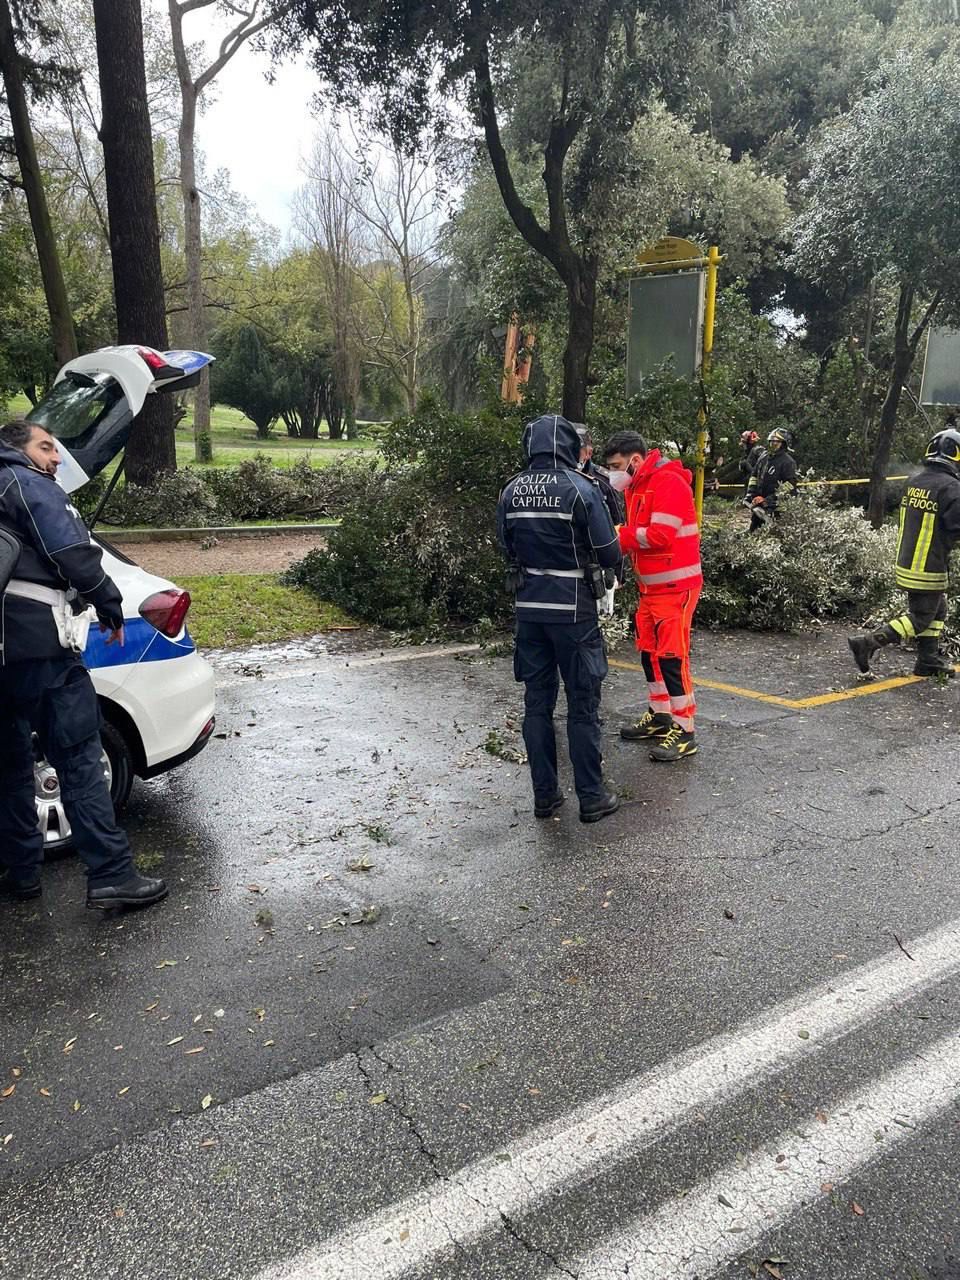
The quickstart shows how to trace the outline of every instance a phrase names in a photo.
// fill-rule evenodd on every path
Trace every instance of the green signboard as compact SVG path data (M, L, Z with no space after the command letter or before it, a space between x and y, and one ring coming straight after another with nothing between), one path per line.
M644 378L668 361L674 376L692 379L698 376L702 359L704 292L704 271L697 270L636 276L629 281L629 311L627 357L627 395L637 394L641 390Z
M960 330L951 328L935 326L929 330L922 378L920 404L932 406L938 405L960 407Z

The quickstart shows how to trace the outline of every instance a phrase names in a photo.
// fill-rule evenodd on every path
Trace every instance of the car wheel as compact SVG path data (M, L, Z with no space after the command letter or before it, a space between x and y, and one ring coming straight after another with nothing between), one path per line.
M53 767L38 751L34 767L36 802L39 826L43 837L45 854L54 854L71 847L72 833L63 805L58 776ZM121 733L110 722L104 722L101 728L101 740L104 748L102 758L104 777L108 785L115 810L119 811L127 801L133 784L134 766L130 750Z

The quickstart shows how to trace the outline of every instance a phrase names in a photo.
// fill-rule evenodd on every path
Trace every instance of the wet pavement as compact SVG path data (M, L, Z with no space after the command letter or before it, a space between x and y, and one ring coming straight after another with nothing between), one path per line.
M938 1073L951 1082L960 991L960 890L956 869L958 689L917 681L824 703L822 695L857 691L838 633L794 637L701 634L697 647L700 755L677 767L653 765L615 731L642 708L642 678L623 649L604 689L606 769L626 800L619 814L591 828L577 823L574 795L554 821L535 823L519 732L521 698L502 650L405 650L318 643L218 655L218 738L190 765L134 789L126 821L141 867L167 877L172 896L150 912L103 918L84 911L81 873L69 857L48 866L43 902L4 910L0 1083L1 1277L199 1277L535 1277L551 1275L878 1277L955 1277L959 1152L955 1092L930 1093ZM694 1108L669 1124L643 1089L675 1089L682 1070L705 1092ZM811 1001L862 1001L876 988L870 1011L821 1036ZM504 1181L529 1158L531 1134L547 1143L542 1165L516 1188ZM574 1131L574 1119L616 1097L618 1110ZM882 677L909 674L908 655L886 654ZM794 1177L796 1193L780 1207L767 1183ZM797 1020L780 1040L770 1034L787 1001ZM937 929L938 967L924 968L924 937ZM868 1151L850 1125L873 1108ZM478 1160L485 1192L457 1190ZM709 1046L723 1036L732 1056L719 1071ZM752 1026L767 1037L736 1066L736 1045L751 1044ZM900 1078L896 1116L877 1088ZM773 1179L753 1176L771 1141ZM808 1146L823 1180L802 1182ZM441 1241L428 1244L423 1222L441 1224ZM727 1218L714 1228L698 1196Z

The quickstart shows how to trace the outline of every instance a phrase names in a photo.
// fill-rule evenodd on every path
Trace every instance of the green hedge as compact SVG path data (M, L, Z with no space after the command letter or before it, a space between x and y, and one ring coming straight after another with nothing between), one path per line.
M502 483L522 465L519 441L523 421L537 414L528 404L523 415L501 408L470 415L456 415L430 402L415 416L392 425L384 440L384 467L354 471L355 481L343 502L341 526L330 535L327 548L313 552L291 569L287 580L310 588L356 616L389 628L435 632L449 626L507 623L512 609L503 587L503 563L495 542L495 508ZM828 507L816 495L785 502L782 517L770 531L750 536L742 509L726 507L723 515L711 516L703 540L705 584L697 622L710 627L792 630L816 619L859 618L886 607L892 593L893 529L874 532L859 511ZM627 593L621 593L621 609L628 611Z
M360 474L346 501L340 527L331 533L326 550L314 552L289 570L288 581L308 587L357 616L390 628L435 631L450 626L507 621L511 607L504 588L504 566L495 539L495 505L504 482L523 465L519 443L523 422L532 415L528 404L524 413L500 406L475 414L457 415L428 399L415 416L392 424L383 441L384 467Z
M751 535L746 530L745 513L739 510L714 518L705 530L701 545L705 582L696 618L703 627L791 631L813 620L858 619L885 608L892 602L895 531L892 525L875 532L859 510L827 507L818 498L802 496L783 502L781 515L773 528Z
M267 519L281 520L296 517L315 519L337 516L354 485L356 476L375 466L375 455L339 462L323 468L313 468L306 458L287 468L275 468L264 455L258 454L235 466L219 468L182 468L161 478L155 486L145 487L121 484L111 496L102 523L117 526L207 527ZM94 481L77 495L81 511L89 517L103 492L103 481Z

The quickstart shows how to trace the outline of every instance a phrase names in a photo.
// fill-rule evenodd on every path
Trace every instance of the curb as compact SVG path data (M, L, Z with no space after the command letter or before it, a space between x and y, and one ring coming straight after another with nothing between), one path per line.
M108 542L120 545L164 541L192 541L201 542L212 537L218 540L261 537L282 537L325 532L339 526L337 520L309 524L253 526L249 525L218 527L138 529L114 529L109 526L99 526L94 532L100 532Z

